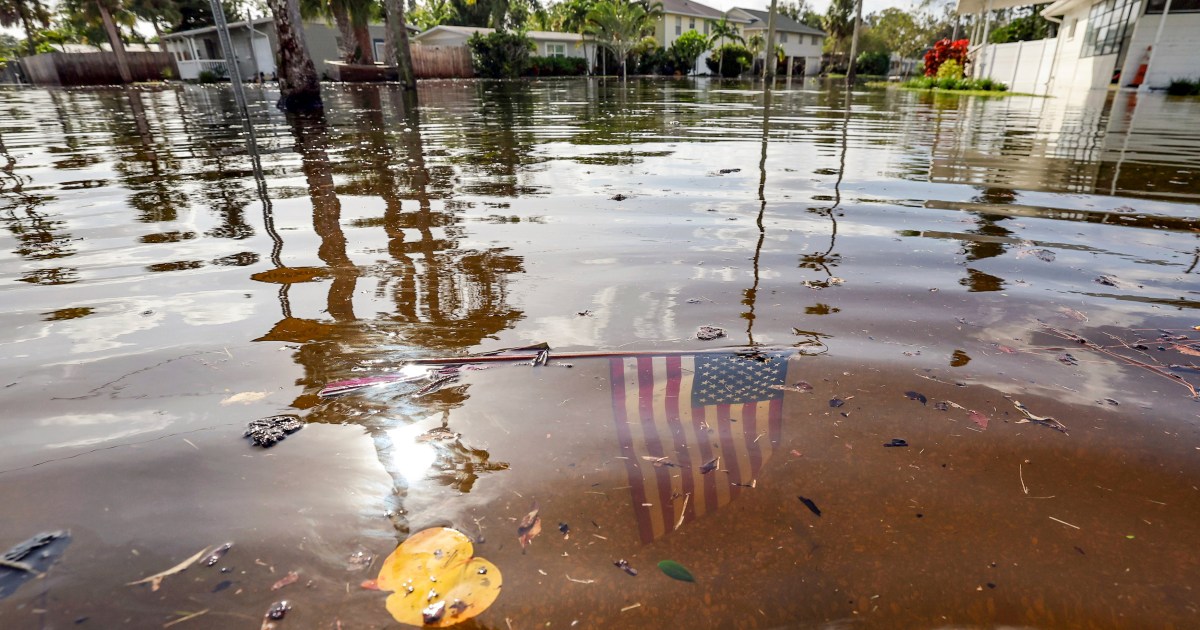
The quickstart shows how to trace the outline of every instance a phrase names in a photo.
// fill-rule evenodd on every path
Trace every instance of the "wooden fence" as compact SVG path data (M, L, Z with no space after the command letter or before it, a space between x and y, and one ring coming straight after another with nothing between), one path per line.
M415 77L420 78L469 78L474 76L470 51L466 46L440 46L412 45L410 48L412 55Z
M121 80L114 53L97 51L86 53L45 53L23 58L21 62L29 82L38 85L54 85L69 86L121 84ZM126 57L134 81L156 81L168 78L178 78L179 74L173 57L170 53L158 52L127 52Z

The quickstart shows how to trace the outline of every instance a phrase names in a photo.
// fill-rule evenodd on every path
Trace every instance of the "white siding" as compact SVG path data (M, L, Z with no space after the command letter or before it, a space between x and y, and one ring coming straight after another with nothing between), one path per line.
M1200 40L1200 13L1171 13L1168 17L1159 46L1154 52L1152 66L1144 81L1151 88L1165 88L1172 79L1181 78L1195 79L1200 78L1200 65L1196 62ZM1121 77L1121 85L1128 85L1133 79L1145 55L1147 48L1152 45L1162 15L1143 15L1136 25Z

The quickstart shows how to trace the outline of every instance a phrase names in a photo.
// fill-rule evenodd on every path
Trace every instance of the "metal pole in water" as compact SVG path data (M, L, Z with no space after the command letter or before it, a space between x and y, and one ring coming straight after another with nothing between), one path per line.
M227 23L220 0L209 0L214 20L215 29L218 34L235 98L245 124L249 129L251 125L239 67L235 58Z

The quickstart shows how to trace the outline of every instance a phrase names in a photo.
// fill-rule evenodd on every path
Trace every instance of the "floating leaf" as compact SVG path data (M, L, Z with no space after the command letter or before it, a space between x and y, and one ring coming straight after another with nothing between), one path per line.
M541 533L541 521L539 515L540 509L536 501L532 507L531 511L522 519L518 526L518 539L521 544L523 552L527 548L533 539Z
M718 468L720 461L720 457L717 457L705 463L701 466L700 471L702 474L706 474Z
M894 438L888 442L883 444L884 447L905 447L909 446L906 440L898 438Z
M911 400L915 400L921 402L924 406L928 400L926 396L918 392L912 391L908 391L904 393L906 397Z
M299 574L294 571L290 571L287 575L276 582L272 585L271 590L278 590L293 583L297 582L299 578Z
M384 562L374 586L382 590L391 591L386 604L388 612L399 622L416 626L447 627L469 619L483 612L495 601L501 591L502 577L497 567L485 559L473 556L473 545L466 535L448 528L432 528L418 532L403 542Z
M621 569L631 576L638 576L638 571L630 565L628 561L624 559L619 559L618 561L614 561L613 565Z
M821 516L821 510L817 506L812 500L802 496L798 496L798 499L814 514L819 517Z
M658 563L658 567L668 576L677 580L689 582L695 582L695 578L687 569L677 562L670 560L664 560Z
M844 405L844 401L838 398L834 398L829 401L829 406L833 408L840 407Z
M969 419L983 429L986 430L988 426L989 420L988 416L975 410L969 410Z
M1186 355L1193 356L1200 356L1200 349L1188 345L1180 344L1174 344L1174 348L1181 353Z

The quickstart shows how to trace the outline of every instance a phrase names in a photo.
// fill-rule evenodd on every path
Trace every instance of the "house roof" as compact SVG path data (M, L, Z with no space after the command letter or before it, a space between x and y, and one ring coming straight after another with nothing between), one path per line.
M825 36L825 32L794 20L788 16L777 13L775 20L775 30L803 34ZM749 15L752 20L747 28L766 28L769 15L767 11L738 7L737 10Z
M188 38L209 33L216 32L216 26L209 26L200 28L177 32L163 35L161 39L175 39ZM262 25L274 23L274 17L260 17L249 21L254 27ZM241 20L236 22L228 22L228 28L232 31L246 28L248 21Z
M1031 6L1039 3L1039 0L958 0L955 10L959 15L979 14L985 12L989 7L993 10L1005 9L1024 6Z
M736 23L748 23L748 20L735 15L727 15L727 13L692 0L662 0L662 9L664 14L679 14L717 20L728 17L728 21Z
M163 35L161 39L174 39L189 38L216 32L216 26L209 26L200 28L177 32ZM274 18L269 16L263 16L249 21L245 20L228 23L228 27L231 32L241 29L245 29L249 23L256 27L270 25L274 25ZM324 21L317 21L305 20L305 24L310 24L314 23L325 25ZM415 33L420 30L408 24L408 29L410 33Z
M438 25L415 36L414 39L419 41L427 36L440 32L445 33L451 33L468 36L476 34L490 34L496 30L489 28L460 26ZM535 41L583 41L583 36L579 34L563 32L543 31L525 31L525 35Z

